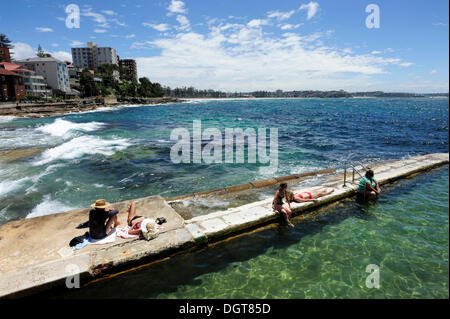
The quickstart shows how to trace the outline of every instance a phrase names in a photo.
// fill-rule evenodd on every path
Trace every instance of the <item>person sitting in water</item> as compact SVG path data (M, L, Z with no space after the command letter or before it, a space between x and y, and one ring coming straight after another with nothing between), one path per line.
M140 235L142 231L142 233L146 233L151 232L157 229L156 225L160 225L166 222L166 220L164 217L160 217L155 220L141 216L136 215L136 202L131 202L128 206L128 214L127 223L130 228L127 234L134 235Z
M272 205L273 210L283 215L283 217L285 220L288 226L293 227L295 226L290 222L290 218L292 213L289 197L288 199L287 184L288 183L281 183L278 190L277 191L273 200ZM287 203L283 203L283 198L285 198Z
M96 239L102 239L106 237L110 232L113 228L117 227L120 223L118 222L117 215L119 211L113 209L105 210L111 205L103 199L98 199L95 203L91 205L91 209L89 213L89 233L91 238Z
M374 173L372 170L368 170L363 178L360 180L357 191L360 198L362 197L365 199L372 199L377 198L377 197L381 192L381 190L378 183L375 179L374 177Z
M306 202L310 202L311 201L316 202L318 198L329 195L330 194L334 192L334 189L329 190L327 189L322 189L324 190L319 190L305 191L301 193L295 193L291 191L288 190L288 197L289 201L294 201L298 203Z

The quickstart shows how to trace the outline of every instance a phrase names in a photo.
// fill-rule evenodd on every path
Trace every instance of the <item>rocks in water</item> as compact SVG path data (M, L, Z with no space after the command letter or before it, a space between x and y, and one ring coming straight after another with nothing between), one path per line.
M46 148L40 147L31 147L33 148L19 149L12 149L0 150L0 161L2 162L9 163L20 160L25 158L30 157L43 152Z

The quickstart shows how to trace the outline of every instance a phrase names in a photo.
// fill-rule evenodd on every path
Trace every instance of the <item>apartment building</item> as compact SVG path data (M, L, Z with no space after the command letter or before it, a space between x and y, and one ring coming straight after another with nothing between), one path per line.
M44 76L38 75L33 71L29 70L18 64L6 62L1 62L0 67L4 69L15 73L21 76L23 80L24 85L26 94L46 98L51 97L52 93L47 87L47 83L45 81Z
M72 53L73 65L76 67L89 69L96 70L100 65L107 64L113 64L118 65L118 57L117 53L115 49L110 47L99 47L96 43L92 42L88 42L88 46L83 48L72 48Z
M5 47L0 47L0 62L11 62L11 59L10 52L9 48Z
M37 75L41 75L44 79L47 84L55 91L61 91L65 93L71 93L68 70L66 64L66 63L52 57L37 57L16 61L16 63L21 65L30 70L34 71Z
M135 79L136 81L138 80L137 69L137 65L135 60L131 59L121 59L119 64L122 69L124 69L125 73L126 74L128 79Z

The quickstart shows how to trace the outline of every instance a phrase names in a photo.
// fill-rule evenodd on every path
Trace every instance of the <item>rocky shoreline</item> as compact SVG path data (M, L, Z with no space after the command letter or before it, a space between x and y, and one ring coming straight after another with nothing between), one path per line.
M145 105L150 105L170 103L179 103L185 101L175 98L166 97L160 98L147 98L132 97L119 99L111 98L96 98L73 100L67 100L62 102L50 103L43 102L41 103L0 103L0 116L11 116L29 118L35 118L55 116L61 116L70 113L75 113L95 110L101 107L112 107L126 104Z

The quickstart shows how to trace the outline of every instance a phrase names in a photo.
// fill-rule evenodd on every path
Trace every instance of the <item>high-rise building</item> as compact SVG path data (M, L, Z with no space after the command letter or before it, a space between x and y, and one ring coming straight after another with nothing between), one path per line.
M137 71L137 65L135 60L131 59L121 59L120 62L120 67L123 68L128 79L135 79L136 81L138 80Z
M113 64L118 65L118 58L117 53L115 49L110 47L99 47L96 43L92 42L88 42L88 46L83 48L72 48L72 52L73 66L77 67L95 70L101 65L106 64Z
M59 60L52 57L36 57L22 60L16 61L16 63L21 65L28 69L33 71L37 74L43 76L46 82L53 90L58 91L62 91L66 93L70 93L71 91L70 87L69 76L67 67L65 63Z

